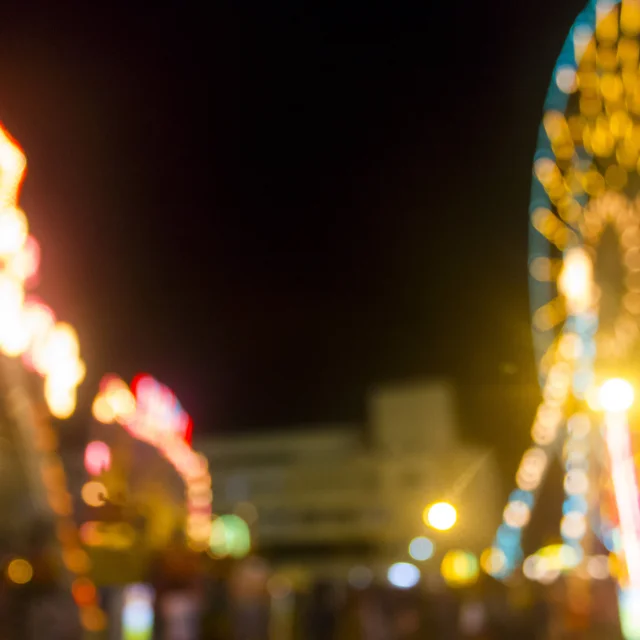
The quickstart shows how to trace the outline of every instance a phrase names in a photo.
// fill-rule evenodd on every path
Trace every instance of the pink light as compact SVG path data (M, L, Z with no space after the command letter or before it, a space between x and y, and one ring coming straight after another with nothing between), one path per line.
M158 436L171 434L179 436L189 444L191 440L192 422L190 417L182 408L174 393L165 385L160 383L152 377L146 374L140 374L134 378L131 387L137 401L136 430L141 433L148 433L147 437L153 437L154 441L158 441Z
M206 459L192 450L191 443L192 421L170 389L147 374L140 374L134 378L130 388L135 397L135 413L125 421L120 421L121 426L137 439L153 446L163 455L179 474L185 485L188 517L202 519L203 526L197 533L188 531L188 535L194 544L205 546L209 536L207 527L211 520L211 480ZM110 454L107 446L100 442L92 442L86 447L85 464L90 473L97 475L110 466ZM109 385L122 384L120 380L108 375L100 383L101 393L107 393ZM90 537L94 532L87 529L84 533L85 537ZM104 446L109 457L106 461Z
M85 452L85 467L89 474L96 476L110 469L111 465L111 453L109 447L104 442L98 441L92 441L87 446Z
M611 461L612 477L620 524L621 541L627 566L630 584L634 588L640 587L640 507L638 501L638 489L626 415L622 413L605 413L605 435Z

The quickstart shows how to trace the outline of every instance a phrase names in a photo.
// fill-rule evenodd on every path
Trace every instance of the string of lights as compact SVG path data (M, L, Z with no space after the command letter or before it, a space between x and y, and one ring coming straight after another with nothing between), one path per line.
M186 532L189 545L194 550L203 551L209 548L212 518L212 488L207 459L193 450L189 441L191 433L191 419L182 408L172 392L150 376L142 375L135 378L130 389L123 380L113 376L107 376L102 380L99 392L93 402L93 416L103 424L117 423L127 430L132 436L153 446L173 465L185 484L185 498L187 511ZM98 467L107 456L107 451L95 442L89 444L86 455ZM106 487L101 484L99 491L107 495Z
M60 420L73 415L76 404L76 389L85 377L85 366L80 357L77 334L69 324L56 321L52 310L35 297L26 295L26 291L35 285L40 263L40 247L34 237L29 235L27 216L18 206L18 196L26 168L26 158L19 147L0 125L0 352L12 360L20 356L26 368L39 374L44 380L44 397L49 412ZM100 631L106 624L106 615L99 606L96 587L89 575L91 567L87 554L82 548L73 515L73 501L69 493L64 465L57 452L57 437L45 412L41 411L19 382L20 374L9 361L5 367L10 389L8 394L19 429L20 438L26 457L27 472L37 504L46 504L54 517L61 565L66 575L66 582L77 605L82 625L87 631ZM26 580L27 560L18 560L24 563L23 570L17 573L19 583ZM14 575L17 566L15 560L12 565Z

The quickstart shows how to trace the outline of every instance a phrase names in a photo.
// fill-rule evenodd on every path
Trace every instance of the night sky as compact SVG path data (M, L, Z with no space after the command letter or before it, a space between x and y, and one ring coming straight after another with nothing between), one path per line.
M195 420L197 433L324 421L364 420L366 392L374 385L419 377L448 376L460 385L464 433L479 441L497 445L504 467L513 473L517 456L526 443L537 396L529 323L527 280L528 205L532 159L544 95L562 42L585 0L518 2L512 0L402 3L265 2L210 3L205 14L198 4L178 3L168 9L94 8L3 8L0 18L0 118L24 147L30 164L21 202L44 249L40 295L78 329L89 373L83 386L79 420L88 420L88 404L103 372L117 372L127 379L139 371L150 372L173 388Z

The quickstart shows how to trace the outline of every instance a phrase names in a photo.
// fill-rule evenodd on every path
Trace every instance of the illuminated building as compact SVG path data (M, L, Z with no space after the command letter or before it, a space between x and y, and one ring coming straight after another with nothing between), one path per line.
M497 471L493 459L482 449L465 444L458 438L454 394L450 386L438 382L380 389L369 398L369 418L366 425L323 425L250 435L219 436L196 444L209 458L215 490L215 512L239 514L250 523L256 551L272 560L278 567L302 568L311 576L345 578L354 572L373 571L379 580L386 580L388 568L396 562L416 563L422 571L439 573L439 562L448 548L454 546L479 552L491 539L493 521L498 513ZM428 530L421 517L425 506L442 498L474 466L474 479L454 498L459 520L450 531L440 532ZM418 536L427 536L435 545L433 560L415 561L409 553L409 543Z

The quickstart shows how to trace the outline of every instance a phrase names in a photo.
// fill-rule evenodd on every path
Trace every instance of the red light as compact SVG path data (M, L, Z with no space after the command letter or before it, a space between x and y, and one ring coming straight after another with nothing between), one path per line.
M87 606L94 603L96 599L96 588L92 581L87 578L77 578L72 585L72 594L76 602L80 606Z
M165 385L160 383L149 374L138 374L132 382L131 388L136 397L137 407L136 430L143 433L157 441L158 437L163 434L179 436L188 443L191 443L193 425L190 417L183 409L174 393Z

